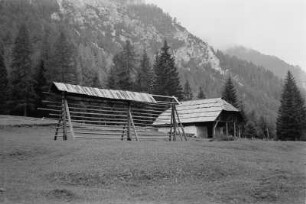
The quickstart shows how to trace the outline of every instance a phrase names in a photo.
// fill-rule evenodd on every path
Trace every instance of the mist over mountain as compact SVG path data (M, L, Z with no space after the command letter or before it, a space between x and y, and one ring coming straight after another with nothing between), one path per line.
M299 86L304 88L306 93L306 73L298 66L294 66L287 63L281 59L275 56L267 55L261 53L255 50L246 48L242 46L235 46L237 47L232 47L225 50L225 53L253 63L259 66L263 66L266 69L272 72L277 76L282 79L285 77L288 71L291 71L296 80L296 81Z
M207 97L220 97L223 85L228 76L232 76L240 98L248 112L255 111L257 116L263 115L269 122L274 122L277 112L282 84L281 80L270 71L253 63L216 51L206 42L190 33L172 17L165 13L161 9L154 5L145 4L144 1L133 0L0 0L0 41L2 41L6 66L10 74L11 52L18 29L21 24L25 23L30 33L32 52L33 67L37 66L43 53L52 56L55 51L54 44L60 33L65 32L74 48L74 63L78 76L78 83L82 85L90 85L86 79L90 75L97 74L101 83L105 88L108 71L112 65L113 56L121 50L126 41L130 39L139 57L145 49L153 62L156 52L163 46L163 41L167 40L172 51L180 74L182 84L188 79L195 96L201 86ZM52 67L52 60L46 63L46 68Z

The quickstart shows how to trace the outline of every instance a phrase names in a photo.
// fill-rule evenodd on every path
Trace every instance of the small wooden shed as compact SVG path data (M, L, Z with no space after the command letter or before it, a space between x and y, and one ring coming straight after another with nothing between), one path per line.
M213 99L208 99L188 101L183 102L177 106L178 115L183 126L186 134L194 135L195 137L208 138L213 138L219 135L229 135L230 131L233 136L240 136L240 131L241 115L239 110L224 100L220 98L215 98ZM158 127L159 131L164 132L168 132L170 125L171 110L169 108L159 116L154 123L154 127Z

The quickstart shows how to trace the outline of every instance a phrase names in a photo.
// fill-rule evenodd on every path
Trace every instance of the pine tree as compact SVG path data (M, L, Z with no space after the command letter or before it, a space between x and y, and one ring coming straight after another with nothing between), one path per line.
M236 90L233 83L231 79L231 77L229 77L224 86L222 93L222 99L223 99L234 106L234 107L239 108L239 103L238 103Z
M140 66L138 74L136 80L136 90L140 92L144 92L151 93L152 91L153 82L154 78L154 73L151 65L150 60L148 56L146 51L144 50L140 63Z
M4 54L3 52L2 45L0 48L0 114L8 113L7 112L7 107L6 109L8 97L7 96L9 87L8 84L8 76L4 60L3 55Z
M184 100L191 100L193 99L193 95L192 90L191 88L188 80L187 79L184 85L183 96L184 94Z
M55 51L53 54L51 61L52 67L50 75L52 81L62 82L67 83L73 84L77 84L77 76L75 66L75 59L74 55L75 55L73 46L68 40L65 33L62 31L59 36L55 43L54 47Z
M154 68L156 79L155 77L154 92L155 94L172 96L176 96L179 100L183 98L183 93L182 88L180 82L179 75L176 67L174 58L170 53L170 48L167 43L167 41L164 41L164 45L161 49L161 53L158 55L156 57Z
M46 72L44 60L41 60L36 70L35 78L35 82L34 89L37 97L36 100L36 107L43 107L43 102L41 102L45 99L45 95L44 92L48 91L49 85L46 78Z
M253 138L257 137L257 134L254 122L250 121L248 121L245 127L244 136L247 138Z
M110 89L117 89L116 80L116 74L114 69L116 68L112 67L109 71L107 79L107 88Z
M136 54L132 45L130 41L126 41L126 45L124 46L122 51L114 56L113 60L113 64L114 64L111 71L110 72L111 76L109 76L108 84L119 89L124 90L134 90L134 81L136 69L137 62L136 58Z
M305 126L306 117L305 110L305 106L304 101L297 87L294 79L290 71L289 71L286 78L283 90L281 97L281 104L278 112L277 125L277 135L278 139L283 140L300 140L302 135L303 129Z
M203 87L199 87L199 90L197 98L200 99L206 99L206 97L202 88Z
M25 24L23 24L20 29L15 41L12 56L11 73L10 77L11 95L10 99L12 107L17 110L23 109L23 115L26 116L28 115L28 110L33 109L35 100L34 82L32 73L31 50L30 45L29 34Z

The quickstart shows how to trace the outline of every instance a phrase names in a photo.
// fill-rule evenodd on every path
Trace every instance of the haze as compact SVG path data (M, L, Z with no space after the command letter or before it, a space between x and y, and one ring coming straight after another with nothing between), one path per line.
M240 45L257 50L265 54L274 55L293 65L299 65L306 71L306 0L147 0L147 2L156 4L173 17L176 17L178 21L192 33L205 40L215 47L221 49L236 45Z

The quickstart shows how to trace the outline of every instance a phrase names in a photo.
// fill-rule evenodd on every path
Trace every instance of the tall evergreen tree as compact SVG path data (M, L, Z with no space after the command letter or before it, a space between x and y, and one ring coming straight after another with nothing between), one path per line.
M193 95L192 90L190 86L190 84L188 80L187 79L184 85L183 94L184 100L191 100L193 99Z
M69 41L67 38L66 34L62 31L59 36L55 43L54 47L55 51L54 52L51 60L52 62L52 69L50 69L50 76L52 81L62 82L66 83L77 84L77 75L75 65L75 55L73 46Z
M206 97L203 90L201 86L200 85L199 90L197 97L199 99L206 99Z
M152 91L153 86L154 74L149 58L146 51L144 50L140 63L140 66L136 80L136 83L137 91L151 93Z
M11 73L10 78L11 95L10 99L11 103L13 109L18 110L23 109L23 115L26 116L28 115L28 111L34 107L35 98L34 83L32 72L31 51L30 45L29 34L25 24L23 24L20 28L14 44L12 55Z
M277 135L278 139L283 140L300 140L302 135L303 129L305 126L306 117L305 110L305 106L304 101L297 87L293 76L289 70L286 78L283 90L281 97L281 104L278 112L277 125Z
M7 107L6 109L8 97L7 96L9 87L8 84L8 76L4 60L3 55L4 54L3 51L1 44L0 45L0 114L8 113L7 112Z
M247 138L256 138L257 136L256 128L254 122L252 121L248 121L245 127L244 136Z
M170 54L170 48L167 43L167 41L164 41L164 44L159 55L156 57L156 61L154 67L155 74L156 78L155 77L154 92L156 94L174 96L175 96L179 99L183 99L183 93L182 88L180 82L179 76L175 63L174 57Z
M49 84L48 83L46 77L46 72L44 60L41 60L36 70L35 77L35 84L34 89L37 97L36 100L36 107L42 107L43 105L42 101L45 99L45 95L44 92L48 91Z
M111 71L110 72L111 76L109 76L108 84L118 89L125 90L134 90L134 81L137 63L136 54L132 45L130 41L126 41L126 45L124 46L122 51L114 56L113 60L113 64L114 64Z
M229 77L225 84L223 88L222 95L222 99L223 99L234 106L234 107L239 108L239 103L237 97L236 89L232 81L231 77Z

